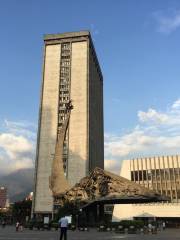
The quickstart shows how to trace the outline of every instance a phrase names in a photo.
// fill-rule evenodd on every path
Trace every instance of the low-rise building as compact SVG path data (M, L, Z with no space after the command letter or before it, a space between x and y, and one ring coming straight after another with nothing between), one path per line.
M123 177L140 184L150 189L156 190L157 192L170 197L171 201L167 203L160 203L138 204L129 204L115 205L113 213L113 221L118 221L123 219L144 218L171 219L180 218L180 155L173 156L158 156L154 157L140 158L129 160L124 160L122 163L120 174Z

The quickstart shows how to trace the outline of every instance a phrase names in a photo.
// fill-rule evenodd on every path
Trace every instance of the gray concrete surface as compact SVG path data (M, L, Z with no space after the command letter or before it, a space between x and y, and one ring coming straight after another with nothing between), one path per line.
M119 234L108 232L98 232L94 229L92 229L88 232L81 232L77 231L73 232L72 231L68 231L68 239L66 240L115 240L122 239L129 240L127 239L138 240L149 240L153 239L162 240L179 240L180 238L180 229L168 229L155 235L149 234L151 235L142 235L138 234L136 235L132 234L126 235ZM7 227L4 229L0 228L0 240L59 240L59 231L41 231L33 230L33 231L25 229L23 232L17 232L15 231L15 227Z

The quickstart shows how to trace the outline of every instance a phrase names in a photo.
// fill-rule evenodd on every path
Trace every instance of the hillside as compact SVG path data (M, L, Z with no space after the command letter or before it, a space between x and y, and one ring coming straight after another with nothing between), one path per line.
M4 176L0 176L0 186L4 186L7 187L8 191L8 195L11 203L12 202L13 202L21 200L28 195L28 193L32 191L33 189L33 185L34 169L30 168L26 169L23 169L16 171Z

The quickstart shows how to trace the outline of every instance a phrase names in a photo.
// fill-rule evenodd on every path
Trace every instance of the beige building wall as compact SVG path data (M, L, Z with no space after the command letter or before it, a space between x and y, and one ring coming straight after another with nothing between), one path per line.
M124 160L121 166L120 175L121 176L130 180L131 178L131 173L130 169L131 165L130 164L130 160Z
M71 89L70 98L72 99L73 109L71 112L70 122L69 129L69 145L68 168L68 177L69 183L73 185L77 182L83 177L87 175L88 171L88 160L89 162L88 153L88 97L87 92L88 94L87 70L87 41L83 41L85 42L80 42L72 43L72 47L71 74Z
M79 181L83 177L96 167L104 168L104 153L103 118L103 80L100 74L95 56L93 56L93 51L87 47L89 46L87 41L84 42L72 43L72 50L71 73L71 96L70 96L73 101L73 105L74 107L71 113L70 123L69 130L69 149L68 172L68 180L72 185Z
M139 204L115 204L114 208L112 220L117 221L124 219L131 219L134 217L180 217L180 159L180 155L176 155L172 156L159 156L144 158L140 158L129 160L124 160L121 165L120 175L132 181L131 171L136 171L137 173L140 171L145 171L148 176L152 170L154 175L153 180L150 178L144 179L137 174L135 182L145 186L151 189L157 190L159 193L167 195L171 198L171 203L161 203ZM158 174L161 172L161 175Z
M52 196L51 192L49 188L49 177L51 174L51 168L53 157L55 151L55 147L57 132L57 112L59 81L59 70L60 64L59 60L60 56L60 45L49 45L45 47L44 75L42 92L41 107L40 112L41 116L39 124L39 138L38 140L39 146L37 146L37 157L38 159L36 168L37 172L36 174L35 205L35 212L52 212Z
M70 99L72 99L73 110L71 112L68 131L68 151L67 172L66 176L70 184L73 185L88 174L96 166L103 168L104 164L104 149L103 126L103 80L94 50L92 44L89 32L78 32L76 33L70 33L45 36L45 46L44 67L42 93L39 121L36 164L35 187L35 191L33 205L33 213L51 213L53 208L53 203L52 194L49 185L49 178L51 174L51 170L52 162L54 157L57 133L58 119L58 107L60 99L59 92L61 65L61 43L71 43L71 59L70 64L71 68L70 75ZM91 45L91 52L89 47Z
M160 218L167 217L180 217L180 203L154 203L149 204L123 204L115 205L115 209L114 209L112 221L129 220L134 218L135 217L162 217Z

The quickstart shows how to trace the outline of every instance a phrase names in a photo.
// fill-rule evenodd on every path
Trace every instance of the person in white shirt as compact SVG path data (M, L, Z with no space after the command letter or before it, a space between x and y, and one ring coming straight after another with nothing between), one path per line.
M62 217L59 221L60 229L61 229L60 240L62 240L63 239L63 235L64 236L64 240L67 240L67 233L68 223L68 219L66 217Z
M152 231L152 224L150 222L148 225L148 229L151 234Z
M19 229L20 224L17 220L16 225L16 231L20 230Z
M166 227L166 223L164 221L162 224L163 229L164 231Z

